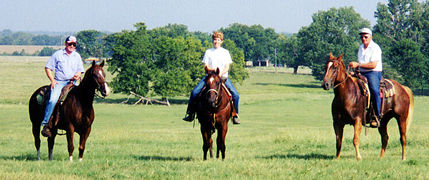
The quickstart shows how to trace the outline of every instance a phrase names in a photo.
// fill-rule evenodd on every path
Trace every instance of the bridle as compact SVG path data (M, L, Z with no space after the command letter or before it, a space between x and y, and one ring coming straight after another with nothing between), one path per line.
M221 91L220 87L221 89L221 85L218 85L217 89L211 88L210 87L207 91L207 96L208 94L208 93L213 92L214 92L216 96L215 100L216 104L215 108L218 108L219 106L219 102L220 104L219 100L220 94L219 92ZM216 83L218 83L217 81Z
M105 98L105 94L102 93L104 88L104 84L106 83L105 78L102 74L97 73L98 68L94 68L94 70L92 72L94 80L97 86L96 90L101 93L101 96L96 93L94 94L98 97L103 99ZM105 89L104 91L106 91Z
M332 73L333 75L331 76L337 78L338 74L338 69L339 65L335 66L333 66L332 69L334 72ZM345 83L345 81L349 78L349 74L346 72L347 75L345 79L339 83L335 85L334 85L333 89L337 88L339 86L344 83ZM333 61L339 61L337 60L330 60L328 61L333 63L334 64L336 63Z

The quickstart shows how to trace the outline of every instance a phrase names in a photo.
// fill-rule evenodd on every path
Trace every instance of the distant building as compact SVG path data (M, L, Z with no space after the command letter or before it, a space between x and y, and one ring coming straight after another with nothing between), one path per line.
M270 64L269 60L257 60L256 63L253 64L253 66L261 66L266 67L270 66Z

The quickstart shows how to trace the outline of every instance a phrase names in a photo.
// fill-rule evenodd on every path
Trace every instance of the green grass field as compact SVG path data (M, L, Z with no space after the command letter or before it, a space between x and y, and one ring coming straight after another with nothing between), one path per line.
M380 159L380 137L376 129L362 130L360 149L363 160L357 162L352 141L354 127L346 125L341 159L335 160L335 139L330 112L330 107L333 96L333 91L324 91L320 86L320 82L316 81L309 75L292 75L289 70L280 70L276 73L271 69L250 69L250 77L241 85L236 85L240 95L240 109L241 125L229 125L226 144L226 160L210 159L203 162L202 143L199 125L182 121L186 107L186 97L178 97L171 100L176 103L169 107L158 105L141 105L119 104L129 95L115 94L104 99L96 99L95 109L96 117L87 143L83 162L78 162L78 135L75 136L74 162L69 162L65 136L57 136L53 161L48 161L47 144L46 139L42 138L41 161L37 161L28 112L28 100L32 92L40 86L49 83L42 69L48 58L0 56L0 179L232 179L428 179L429 153L429 120L428 115L429 97L415 96L414 120L408 133L407 160L401 161L401 148L396 120L392 120L388 127L390 139L385 157Z

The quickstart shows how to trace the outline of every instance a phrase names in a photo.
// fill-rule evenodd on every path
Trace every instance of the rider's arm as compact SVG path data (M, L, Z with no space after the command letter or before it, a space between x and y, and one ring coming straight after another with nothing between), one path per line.
M359 66L366 69L372 69L376 68L376 67L378 63L378 61L372 61L368 63L361 63Z
M230 64L226 64L224 70L221 72L220 73L221 78L223 75L229 71Z
M378 63L378 61L370 61L372 62L366 63L350 62L349 64L351 68L356 68L360 67L368 69L372 69L376 68L376 67Z
M51 82L51 89L53 89L56 83L57 85L57 82L56 82L52 73L52 70L48 68L45 68L45 71L47 76Z

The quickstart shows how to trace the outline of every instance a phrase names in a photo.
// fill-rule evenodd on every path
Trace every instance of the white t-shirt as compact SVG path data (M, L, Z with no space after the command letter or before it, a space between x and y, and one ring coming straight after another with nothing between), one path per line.
M202 61L205 65L206 63L209 68L215 68L213 69L219 68L220 72L221 72L225 69L226 65L231 64L232 62L231 56L228 50L225 49L221 47L217 48L213 48L206 50L204 57ZM228 72L227 72L222 76L225 78L229 77L228 76Z
M382 53L381 49L378 44L371 40L371 41L366 49L365 49L363 43L359 48L358 55L358 59L359 63L368 63L374 61L378 61L376 68L372 69L368 69L360 67L360 71L362 72L377 71L381 72L382 70Z

